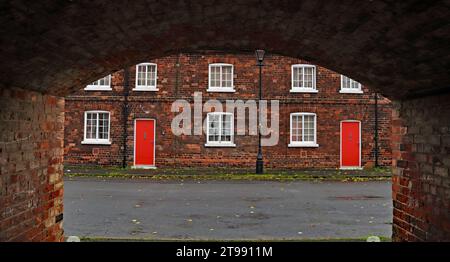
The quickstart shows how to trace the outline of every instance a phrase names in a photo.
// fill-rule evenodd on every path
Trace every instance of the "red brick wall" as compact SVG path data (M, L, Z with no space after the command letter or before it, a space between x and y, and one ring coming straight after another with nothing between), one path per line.
M59 218L63 211L63 184L62 177L63 173L64 99L37 93L32 91L0 89L0 226L0 241L63 241L62 223Z
M185 99L192 101L193 92L202 92L204 102L210 99L217 99L221 101L228 99L237 100L255 99L257 95L258 73L253 53L232 54L209 52L174 55L151 61L158 64L157 92L142 92L132 91L135 84L135 66L129 68L130 86L127 151L128 166L133 164L133 128L135 118L156 118L156 165L160 167L169 166L220 166L253 167L257 148L257 136L235 136L236 148L208 148L204 146L206 139L205 135L177 137L172 134L170 127L172 119L177 113L171 113L171 103L177 99ZM268 99L278 99L280 103L280 139L277 146L262 148L267 166L277 168L338 168L340 159L340 121L350 119L362 121L362 166L373 166L374 130L374 95L367 87L363 87L364 94L340 94L340 74L318 66L317 71L317 88L319 92L315 94L290 93L291 85L291 65L309 62L297 59L274 55L268 55L265 59L263 86L263 98ZM123 157L123 122L122 115L124 70L114 73L112 80L113 92L80 91L66 99L65 163L72 165L83 164L99 165L120 165ZM313 112L317 114L317 141L320 148L288 148L289 140L289 117L291 112ZM83 113L87 110L106 110L111 112L111 132L112 146L80 145L83 138ZM234 64L234 79L235 93L211 93L206 91L208 84L208 64L218 62ZM379 98L379 163L387 167L391 162L390 135L391 107L389 99Z
M396 103L393 119L393 152L394 162L393 191L394 211L393 238L397 241L450 241L450 180L449 176L450 168L450 106L449 101L450 95L445 95L413 100Z

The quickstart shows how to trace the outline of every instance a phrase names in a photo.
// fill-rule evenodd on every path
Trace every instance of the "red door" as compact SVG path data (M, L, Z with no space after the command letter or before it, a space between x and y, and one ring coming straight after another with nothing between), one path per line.
M341 167L360 167L360 122L342 122L341 131Z
M150 166L154 166L155 150L155 120L136 120L135 127L135 165Z

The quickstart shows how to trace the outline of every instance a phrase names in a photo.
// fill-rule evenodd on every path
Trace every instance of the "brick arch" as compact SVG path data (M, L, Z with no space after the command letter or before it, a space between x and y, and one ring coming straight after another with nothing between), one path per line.
M258 1L254 0L213 2L209 1L135 1L131 4L120 1L48 1L42 2L12 1L1 5L2 15L0 20L5 26L2 33L9 36L2 40L0 71L0 81L3 86L25 87L55 95L64 95L101 76L128 65L135 64L148 58L156 58L184 50L212 49L227 50L252 50L263 48L270 52L305 59L350 76L376 89L389 98L399 98L437 91L449 87L442 83L450 81L450 75L440 59L446 55L448 44L444 26L448 16L448 8L443 1L436 1L432 4L421 1L404 3L380 1L371 1L356 5L352 2L304 1Z
M449 194L450 142L450 110L448 106L450 77L448 28L450 13L447 1L366 1L362 3L307 0L261 1L253 0L213 2L209 0L191 1L184 0L176 1L137 0L128 2L101 0L60 1L56 0L33 1L17 0L0 3L1 24L0 63L1 148L0 199L0 240L62 240L62 128L64 100L57 97L68 94L110 72L149 59L184 51L207 49L235 51L263 48L272 53L303 58L349 76L397 101L397 111L393 127L394 141L393 145L395 174L393 181L394 219L394 240L450 240Z

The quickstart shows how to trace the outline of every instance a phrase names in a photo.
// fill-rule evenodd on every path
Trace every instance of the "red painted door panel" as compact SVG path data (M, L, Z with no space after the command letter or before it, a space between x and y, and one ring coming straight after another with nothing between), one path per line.
M341 138L342 148L342 167L360 167L360 122L342 122Z
M135 131L135 165L143 165L154 166L154 157L155 135L154 131L155 129L155 120L136 120Z

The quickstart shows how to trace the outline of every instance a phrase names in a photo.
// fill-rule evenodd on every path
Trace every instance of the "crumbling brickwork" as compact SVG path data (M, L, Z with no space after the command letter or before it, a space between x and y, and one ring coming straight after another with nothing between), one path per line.
M0 241L63 241L62 221L63 203L63 157L64 99L56 97L19 89L0 89Z
M450 180L449 176L450 166L450 112L449 95L445 95L405 101L396 103L393 119L393 150L394 164L393 189L394 215L393 236L395 241L450 241Z

